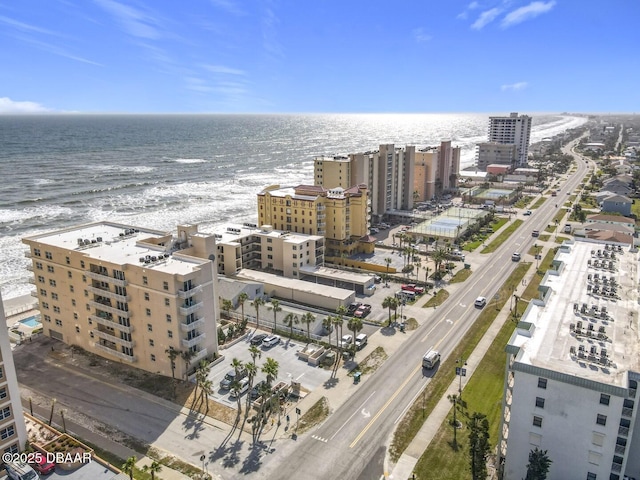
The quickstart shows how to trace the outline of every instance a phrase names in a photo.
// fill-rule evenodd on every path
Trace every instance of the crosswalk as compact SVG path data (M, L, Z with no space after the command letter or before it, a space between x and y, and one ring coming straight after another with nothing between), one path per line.
M328 441L328 439L321 437L320 437L316 435L312 435L311 437L316 440L320 441L324 443L327 443Z

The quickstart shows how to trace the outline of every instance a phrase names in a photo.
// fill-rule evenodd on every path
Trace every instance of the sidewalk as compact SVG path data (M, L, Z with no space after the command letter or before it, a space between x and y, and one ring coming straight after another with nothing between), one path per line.
M389 457L385 458L385 478L396 480L407 480L412 478L413 471L418 461L431 442L452 409L451 403L447 397L453 394L458 394L460 383L460 377L456 377L449 386L412 441L403 453L390 474L386 474L389 470L388 465ZM462 378L462 385L463 389L485 355L509 315L509 309L505 304L468 359L466 368L467 376ZM516 290L516 295L521 296L527 287L521 283ZM525 278L537 267L532 263Z

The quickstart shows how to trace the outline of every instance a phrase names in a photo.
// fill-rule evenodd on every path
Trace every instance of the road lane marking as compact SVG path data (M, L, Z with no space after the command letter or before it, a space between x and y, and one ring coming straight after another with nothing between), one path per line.
M316 436L317 435L312 435L311 437L316 440L320 441L327 444L328 440L322 437Z
M369 400L376 392L374 391L360 406L359 408L354 411L354 412L343 424L330 438L330 440L334 440L332 439L343 429L346 424L350 422L354 415L359 412L359 410L364 408L364 406Z
M366 433L369 429L377 420L380 416L406 386L412 378L422 366L420 363L408 376L398 389L396 391L376 414L349 446L349 448L353 448L361 439Z
M364 418L369 418L371 416L370 412L364 408L361 410L361 414L362 414Z

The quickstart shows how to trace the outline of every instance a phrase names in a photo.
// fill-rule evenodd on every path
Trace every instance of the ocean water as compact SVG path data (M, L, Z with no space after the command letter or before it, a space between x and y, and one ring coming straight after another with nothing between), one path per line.
M462 167L473 165L475 143L486 140L489 114L324 114L320 115L100 115L0 116L0 286L4 299L31 292L23 237L78 224L108 219L113 221L171 231L181 222L199 223L203 232L222 222L250 222L256 220L256 194L268 184L294 185L313 182L313 157L320 155L344 154L375 149L381 144L429 146L448 138L462 148ZM586 118L544 114L533 116L532 143L585 123Z

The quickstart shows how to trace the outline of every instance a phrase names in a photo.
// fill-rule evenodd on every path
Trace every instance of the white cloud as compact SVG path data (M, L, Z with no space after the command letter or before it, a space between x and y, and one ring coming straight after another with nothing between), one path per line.
M14 101L7 97L0 97L0 114L12 114L35 113L42 113L51 112L51 110L35 102L25 101Z
M27 32L34 33L38 33L50 35L58 35L55 32L42 28L15 20L5 16L0 16L0 22L4 23L17 29Z
M222 9L232 14L237 15L245 15L246 12L235 2L230 0L209 0L213 5Z
M95 0L97 4L114 16L118 22L122 25L126 32L135 37L151 39L157 39L161 37L160 31L156 28L159 22L154 16L132 7L112 0Z
M505 84L500 87L502 91L517 91L522 90L528 87L528 83L526 82L515 82L517 83L509 84Z
M414 29L412 33L415 41L418 43L424 43L430 41L433 37L425 32L423 28L416 28L418 29Z
M242 70L222 65L204 65L203 67L210 72L222 74L237 75L243 76L247 73Z
M486 11L482 12L478 18L471 26L471 28L477 30L481 30L485 26L493 21L502 11L501 9L496 7Z
M465 19L468 17L469 11L476 9L480 7L479 3L476 1L472 1L472 2L468 4L464 11L457 15L458 20L459 19Z
M501 22L501 27L506 28L536 17L551 10L556 4L555 0L552 0L548 2L535 1L527 5L514 10L506 15Z

